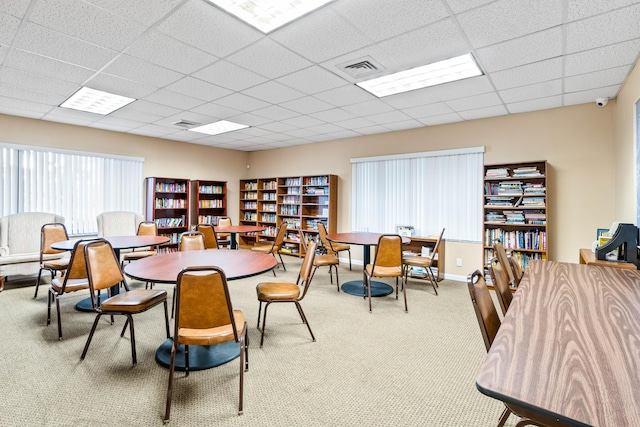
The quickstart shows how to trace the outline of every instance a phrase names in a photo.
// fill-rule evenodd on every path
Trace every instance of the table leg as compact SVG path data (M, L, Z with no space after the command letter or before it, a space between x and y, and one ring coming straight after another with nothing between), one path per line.
M342 283L341 288L345 293L356 296L363 296L364 284L361 279ZM393 287L385 283L371 280L371 296L376 297L385 296L393 293ZM371 263L371 245L363 245L363 257L364 267Z
M238 248L237 233L230 233L230 249L232 249L237 250Z

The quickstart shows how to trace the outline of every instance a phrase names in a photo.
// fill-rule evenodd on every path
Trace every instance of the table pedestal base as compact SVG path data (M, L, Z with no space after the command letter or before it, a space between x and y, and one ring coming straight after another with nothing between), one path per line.
M233 341L224 343L208 346L189 346L189 370L194 371L207 369L224 364L240 356L240 344ZM155 358L158 364L169 369L171 358L171 348L174 340L170 338L164 341L157 350ZM175 371L185 371L185 358L184 345L180 345L176 352Z
M77 311L88 312L94 312L91 297L88 297L78 302L75 307ZM101 293L101 301L106 300L108 297L106 293Z
M393 293L393 287L383 282L371 281L371 296L376 297L385 296ZM363 297L363 282L360 280L356 280L354 281L346 282L341 285L342 291L348 294ZM365 295L366 297L366 290Z

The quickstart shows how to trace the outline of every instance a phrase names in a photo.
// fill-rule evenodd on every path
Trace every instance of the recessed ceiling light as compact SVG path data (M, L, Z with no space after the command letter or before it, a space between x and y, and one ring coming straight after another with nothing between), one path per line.
M60 105L60 107L72 109L104 115L107 115L116 110L136 100L136 99L113 94L86 87L82 87Z
M266 34L312 11L334 0L206 0L242 20Z
M188 129L190 131L202 133L212 135L216 135L233 131L241 129L248 128L249 126L228 121L224 120Z
M460 56L381 77L357 83L357 85L378 97L382 97L413 90L478 76L483 74L476 62L471 54L468 54Z

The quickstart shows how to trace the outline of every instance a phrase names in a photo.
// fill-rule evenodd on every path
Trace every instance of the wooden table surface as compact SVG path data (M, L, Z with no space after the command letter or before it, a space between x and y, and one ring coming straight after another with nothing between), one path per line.
M93 240L101 238L107 240L111 245L115 251L119 251L121 249L140 248L141 247L154 246L169 242L169 238L165 236L142 236L133 235L129 236L112 236L89 238L89 240ZM73 250L74 245L79 239L72 239L58 242L51 244L52 248L60 250Z
M493 344L477 375L477 387L484 394L555 418L567 425L586 426L640 426L640 271L547 261L533 261L529 266Z

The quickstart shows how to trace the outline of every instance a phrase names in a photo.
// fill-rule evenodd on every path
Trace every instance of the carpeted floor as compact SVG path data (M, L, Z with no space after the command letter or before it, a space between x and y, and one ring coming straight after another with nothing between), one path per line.
M171 424L178 426L214 425L229 426L496 426L503 404L479 393L475 387L475 374L486 353L464 282L441 281L437 297L428 283L410 279L408 287L409 314L404 312L402 301L390 296L374 299L372 315L364 299L336 291L336 287L330 283L326 268L318 271L309 292L302 304L318 342L312 342L293 305L271 305L264 346L261 350L256 325L258 306L254 285L274 279L271 273L230 283L234 308L244 310L250 329L250 369L245 376L244 415L237 416L239 359L219 367L190 374L176 373ZM61 300L64 339L58 342L54 307L51 326L45 326L48 285L43 287L34 301L32 280L9 283L0 295L0 380L2 395L0 426L161 426L164 412L168 371L154 362L155 350L164 339L163 313L161 306L135 317L138 364L132 367L129 336L119 337L124 320L118 317L111 327L106 318L100 322L85 361L79 359L95 315L74 310L75 303L87 295L65 295ZM288 271L277 270L278 280L295 280L301 261L293 257L285 257ZM343 265L340 269L340 282L363 277L359 266L351 272ZM142 283L130 281L132 288L142 287ZM157 285L167 289L171 297L172 285ZM513 426L517 420L513 415L507 425Z

